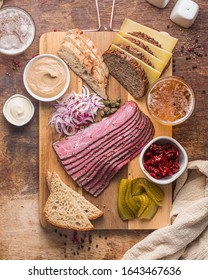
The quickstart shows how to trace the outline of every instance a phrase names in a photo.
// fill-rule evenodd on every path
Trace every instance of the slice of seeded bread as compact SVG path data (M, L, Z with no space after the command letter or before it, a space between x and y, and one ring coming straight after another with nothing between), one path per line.
M55 172L52 173L48 172L47 175L47 180L50 192L53 193L53 192L57 192L60 190L64 190L69 193L82 209L83 209L89 220L93 220L98 218L103 215L103 212L100 210L87 200L81 195L65 184L64 183L60 178L58 174Z
M52 192L49 197L44 208L44 215L47 221L53 225L58 227L65 228L82 231L92 230L94 228L87 217L87 216L84 211L75 200L72 196L67 190L63 188L64 189L59 189L59 191Z

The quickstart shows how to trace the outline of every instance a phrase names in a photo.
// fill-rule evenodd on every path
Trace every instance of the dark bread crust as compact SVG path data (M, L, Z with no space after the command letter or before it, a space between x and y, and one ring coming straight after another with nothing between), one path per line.
M126 39L133 43L137 45L141 48L142 48L146 51L152 55L156 57L156 56L151 49L142 42L134 38L130 37L125 37L125 39Z
M153 38L142 32L129 32L128 34L132 35L140 39L144 39L143 40L148 42L160 48L162 48L161 44Z
M149 59L144 56L144 54L143 54L137 49L131 46L129 46L122 44L118 44L118 46L131 54L142 61L146 64L152 67L153 69L154 67Z
M134 58L119 50L115 49L109 49L103 54L104 60L109 69L111 75L118 80L119 83L137 100L146 94L149 83L145 72L143 68Z

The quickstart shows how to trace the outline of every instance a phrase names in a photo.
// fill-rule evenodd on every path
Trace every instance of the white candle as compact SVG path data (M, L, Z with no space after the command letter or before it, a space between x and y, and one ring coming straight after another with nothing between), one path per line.
M146 1L155 6L159 8L163 8L166 7L166 6L169 2L169 0L146 0Z
M178 0L171 13L170 18L173 22L185 28L189 28L194 22L199 12L199 7L197 3L191 0Z

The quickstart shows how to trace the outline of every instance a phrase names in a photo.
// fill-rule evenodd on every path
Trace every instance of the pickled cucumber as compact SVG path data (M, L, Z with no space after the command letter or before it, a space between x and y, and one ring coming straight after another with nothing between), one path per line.
M130 210L134 213L134 217L136 217L140 206L140 203L134 200L132 196L132 190L131 192L132 187L131 184L131 180L128 180L128 183L125 197L126 203L129 209L132 209Z
M140 194L141 192L145 191L149 196L150 197L154 200L157 205L160 206L162 205L163 195L163 191L156 185L144 178L137 178L133 180L132 181L132 196L136 196Z
M147 219L149 220L153 218L157 211L159 207L158 206L154 201L154 200L149 197L149 203L148 205L139 217L141 219Z
M139 210L137 214L137 217L140 218L140 217L145 210L149 204L149 199L150 199L148 195L145 193L140 194L138 197L139 202L140 200L140 206Z
M135 215L133 211L127 206L126 199L126 194L129 183L128 184L128 179L122 179L119 186L118 199L118 211L120 216L122 220L127 220L135 218Z
M146 219L151 220L156 213L158 209L162 204L163 196L163 191L157 186L144 178L137 178L133 180L127 179L122 179L119 186L118 197L118 211L120 216L122 220L128 220L136 218L142 219Z

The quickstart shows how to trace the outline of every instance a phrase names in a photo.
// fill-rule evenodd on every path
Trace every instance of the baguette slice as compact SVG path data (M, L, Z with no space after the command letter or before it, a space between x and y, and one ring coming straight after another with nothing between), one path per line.
M88 46L88 47L94 54L100 62L102 66L104 69L106 77L108 77L109 73L108 67L107 67L105 63L103 63L103 58L102 54L95 45L93 41L81 30L77 28L68 31L68 34L73 34L77 35L82 42Z
M107 67L104 62L99 59L88 45L82 38L80 35L71 31L68 31L67 34L64 39L65 41L69 41L75 45L84 55L92 61L92 63L97 70L99 72L100 72L103 77L103 81L104 80L106 85L107 85L107 81L108 75L109 74L108 69L106 70Z
M94 76L98 81L99 83L103 83L105 88L107 84L107 79L99 61L94 55L88 47L73 34L68 34L64 39L65 42L69 42L82 53L82 54L85 58L85 61L88 61L88 65L92 65L92 69L91 73L96 73L96 78L94 74Z
M103 215L103 212L100 210L87 200L81 195L75 191L65 184L63 182L60 178L58 174L55 172L52 173L48 172L47 175L47 180L49 189L51 193L56 192L63 189L70 193L73 198L79 205L84 211L87 216L89 220L93 220L98 218Z
M106 91L104 82L101 80L96 71L93 71L93 66L89 61L74 45L69 42L64 42L61 46L60 51L59 49L58 54L75 73L79 76L100 96L105 99L107 99Z
M94 228L87 217L87 216L84 211L78 204L72 196L67 190L63 188L64 189L59 189L59 191L52 192L49 197L44 208L44 214L47 221L53 225L58 227L65 228L82 231L92 230Z

